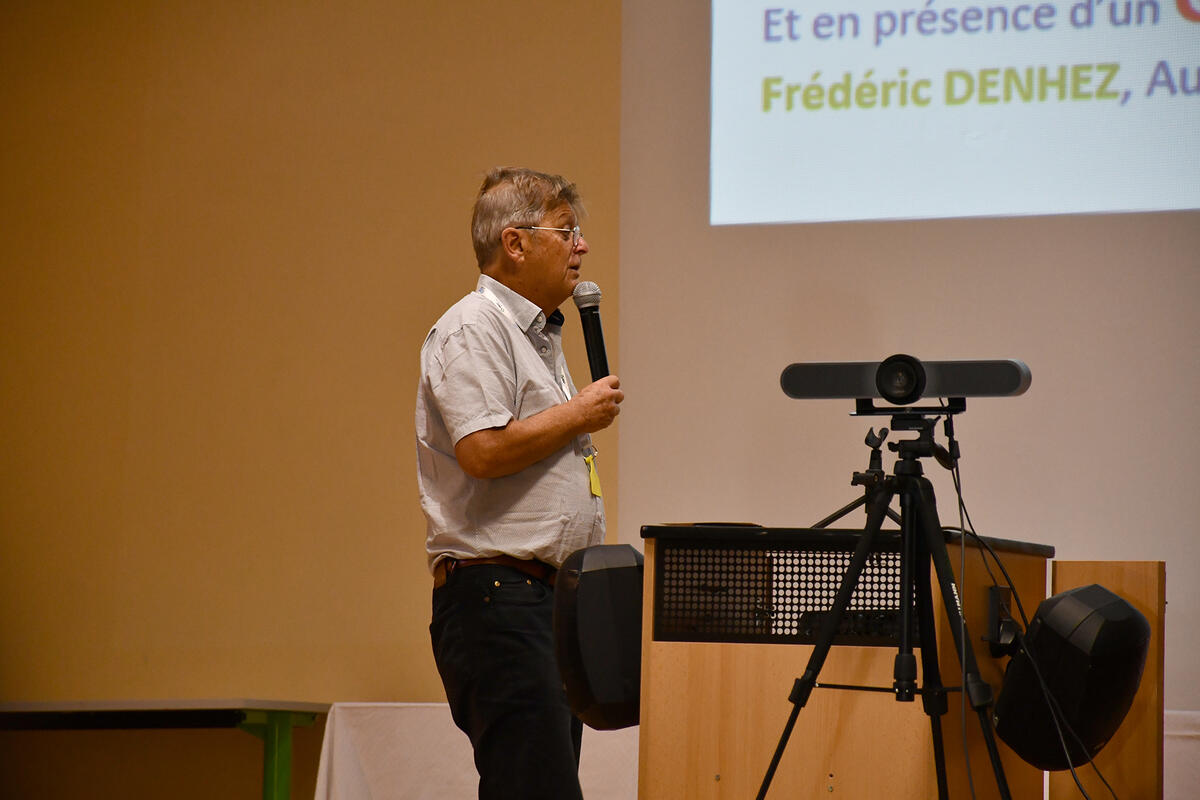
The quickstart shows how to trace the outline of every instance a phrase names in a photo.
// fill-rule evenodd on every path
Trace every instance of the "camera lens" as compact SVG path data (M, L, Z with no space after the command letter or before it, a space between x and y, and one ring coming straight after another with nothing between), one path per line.
M876 373L876 386L882 398L895 405L906 405L919 400L926 386L925 370L919 360L908 355L898 354L885 359L879 366Z

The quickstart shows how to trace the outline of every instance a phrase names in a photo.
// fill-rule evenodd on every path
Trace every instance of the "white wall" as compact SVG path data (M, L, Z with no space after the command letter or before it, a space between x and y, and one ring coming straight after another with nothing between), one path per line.
M708 227L708 8L678 0L629 0L624 4L621 183L621 377L627 396L620 422L621 541L637 541L641 524L670 521L731 520L777 525L808 525L856 497L850 472L866 467L865 431L889 421L849 418L852 401L793 401L782 395L778 381L782 368L795 361L877 360L900 351L925 359L1019 358L1032 367L1032 388L1020 398L971 400L957 423L967 504L980 534L1052 544L1063 559L1166 560L1168 581L1166 706L1200 710L1200 653L1192 635L1200 622L1200 494L1193 487L1200 429L1191 406L1200 389L1200 212L716 228ZM943 523L958 523L948 476L931 463ZM854 158L830 143L828 158Z

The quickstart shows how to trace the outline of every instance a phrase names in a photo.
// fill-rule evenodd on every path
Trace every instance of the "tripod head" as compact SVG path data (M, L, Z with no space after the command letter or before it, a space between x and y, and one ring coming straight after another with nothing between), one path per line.
M939 408L935 416L933 410L906 409L904 413L894 414L892 418L892 431L915 431L919 435L915 438L886 443L889 449L900 456L901 471L920 473L918 458L934 457L944 469L952 470L960 454L957 441L954 437L952 413ZM866 439L866 443L872 450L869 469L864 473L855 473L852 485L871 485L875 476L882 475L880 449L889 429L883 428L877 436L872 428ZM934 427L940 413L947 413L944 430L949 442L948 448L934 442Z
M919 432L917 438L888 443L889 450L898 453L901 459L905 461L912 461L918 458L936 456L938 447L933 438L933 432L936 419L927 417L922 414L899 414L892 417L892 430L913 431Z

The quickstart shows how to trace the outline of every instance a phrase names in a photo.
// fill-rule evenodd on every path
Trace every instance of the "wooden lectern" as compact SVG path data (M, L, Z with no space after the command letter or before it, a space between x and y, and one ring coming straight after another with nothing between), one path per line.
M806 666L819 615L835 591L860 532L715 525L644 526L645 556L640 720L639 800L745 800L756 796L792 707L788 694ZM820 684L866 685L887 689L881 692L818 688L803 709L770 787L769 798L870 798L926 800L937 795L930 723L919 702L898 703L891 692L897 618L887 607L898 608L899 534L885 532L861 579L838 640L820 674ZM976 716L957 691L949 693L949 712L942 718L950 796L971 797L969 781L979 799L999 797ZM956 543L948 546L963 597L963 611L983 676L998 693L1005 659L993 659L981 637L986 630L988 578L978 545L969 542L965 554L965 584L959 567L964 553ZM988 539L1005 563L1029 616L1045 596L1047 559L1054 555L1051 547ZM998 741L1013 798L1042 797L1043 772L1024 763ZM961 686L960 669L939 597L934 600L941 679L946 687Z

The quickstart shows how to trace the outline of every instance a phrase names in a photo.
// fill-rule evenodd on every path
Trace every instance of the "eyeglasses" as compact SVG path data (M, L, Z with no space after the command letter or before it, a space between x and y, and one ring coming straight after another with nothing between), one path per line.
M580 227L577 225L572 228L560 228L537 226L514 226L518 229L553 231L570 234L571 236L571 244L572 248L577 247L579 242L583 238Z

